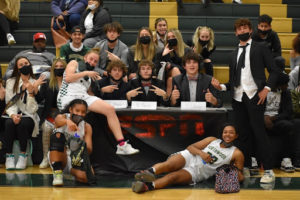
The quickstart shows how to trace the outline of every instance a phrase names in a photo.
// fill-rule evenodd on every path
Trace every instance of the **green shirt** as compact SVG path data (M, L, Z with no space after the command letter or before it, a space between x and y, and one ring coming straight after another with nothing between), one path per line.
M67 63L68 63L72 60L80 61L83 60L84 55L88 52L89 48L83 45L83 47L81 51L77 52L73 51L70 46L70 43L68 43L64 45L60 48L60 56L63 60L64 58Z

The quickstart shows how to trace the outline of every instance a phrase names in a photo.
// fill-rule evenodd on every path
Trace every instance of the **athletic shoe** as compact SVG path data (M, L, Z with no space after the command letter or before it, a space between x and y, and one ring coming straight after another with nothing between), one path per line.
M136 193L143 193L147 191L149 191L149 189L147 185L143 182L139 181L135 181L137 182L133 182L132 185L132 191Z
M6 154L6 163L5 161L6 170L14 170L15 168L15 163L14 154Z
M16 42L12 34L8 33L7 36L8 45L12 45L16 44Z
M148 182L152 182L156 179L155 174L152 173L148 170L144 170L135 174L135 180L138 181Z
M259 173L259 169L257 161L255 157L251 157L251 162L252 160L251 165L251 166L249 170L250 170L250 174L253 175L258 175Z
M116 154L121 155L130 155L134 154L139 153L139 150L132 147L131 144L130 144L127 142L125 142L125 144L121 146L118 143L117 148Z
M294 166L293 166L290 158L283 158L283 160L282 160L280 169L288 173L292 173L296 171L295 170Z
M300 171L300 159L296 159L294 162L294 166L296 171Z
M39 168L44 169L49 167L49 162L47 157L44 157L42 161L39 166Z
M27 154L20 153L19 156L18 161L16 165L16 169L21 170L26 168L27 166Z
M232 3L237 4L242 4L242 0L233 0Z
M53 180L52 185L55 186L62 186L63 184L63 174L62 170L57 170L53 172Z
M260 182L261 183L271 183L275 181L275 176L273 170L265 170L264 173L265 174L261 177Z

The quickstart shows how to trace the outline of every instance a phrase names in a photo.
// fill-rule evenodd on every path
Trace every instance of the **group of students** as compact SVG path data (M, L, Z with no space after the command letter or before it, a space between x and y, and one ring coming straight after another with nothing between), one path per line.
M106 38L97 42L89 40L96 48L89 49L82 40L86 38L85 31L80 27L76 26L71 29L71 42L61 48L61 57L54 60L49 72L39 74L39 78L35 79L30 59L20 56L15 59L11 75L7 76L6 87L0 86L1 109L6 111L7 117L5 121L4 142L6 146L6 169L26 169L26 148L28 139L37 135L41 124L43 135L43 147L44 157L40 167L45 168L50 164L54 172L53 185L63 185L62 170L66 169L74 175L78 181L88 182L92 180L94 172L89 162L88 155L92 151L91 126L83 120L88 110L105 115L109 126L117 142L117 154L124 155L139 153L138 149L133 148L124 138L117 115L113 107L104 101L126 99L129 103L133 101L154 101L163 106L180 106L180 101L206 101L208 106L217 107L223 106L219 91L231 90L234 118L240 134L238 146L242 151L232 148L232 143L237 137L235 128L231 125L226 126L223 131L222 140L208 138L188 147L185 151L173 156L168 160L136 175L137 182L133 185L134 192L143 192L156 188L161 188L173 183L187 183L200 181L214 174L216 167L233 161L240 171L244 168L244 155L245 157L245 167L251 168L251 147L257 147L260 160L265 170L261 183L271 183L275 178L272 170L270 144L266 130L268 120L265 113L265 107L272 89L278 88L278 78L283 72L280 42L276 33L271 30L271 21L269 16L264 15L259 17L258 33L253 33L252 26L248 19L238 19L235 23L235 32L241 47L234 51L230 64L230 72L229 83L222 85L214 78L211 55L216 48L212 29L205 27L198 27L194 35L192 48L186 45L179 30L175 29L168 29L167 22L164 18L156 18L154 35L148 27L141 28L138 33L136 44L129 48L119 39L123 27L116 22L106 24L103 28ZM212 152L208 155L207 147L211 145L225 154L226 159L212 162ZM15 138L20 141L21 154L16 164L12 152L12 145ZM80 168L70 156L82 156L85 168ZM274 111L269 119L275 123L281 110L270 106ZM155 174L172 172L164 178L155 180ZM39 103L44 101L45 106L39 116L37 113ZM269 69L270 77L266 79L264 68ZM254 36L259 36L257 40L264 40L267 44L257 42ZM67 153L65 145L67 143L71 151ZM206 73L201 73L199 68L204 68ZM82 147L84 151L78 151L78 147ZM5 95L6 107L3 102ZM240 180L244 179L240 173ZM60 110L64 114L58 114Z

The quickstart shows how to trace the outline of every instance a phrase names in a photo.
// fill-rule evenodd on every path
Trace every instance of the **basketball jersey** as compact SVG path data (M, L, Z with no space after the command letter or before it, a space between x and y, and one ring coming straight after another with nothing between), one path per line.
M204 152L208 153L211 157L212 158L212 162L210 163L205 163L203 160L203 170L202 168L205 177L207 178L214 175L216 173L216 169L221 166L225 164L230 164L230 162L232 158L233 153L236 148L235 146L232 146L228 148L221 148L220 145L222 141L223 140L217 139L213 141L208 145L204 148L203 152Z
M68 125L65 125L61 127L55 129L55 132L59 132L64 134L66 138L66 140L68 140L70 136L80 137L81 141L82 140L84 139L85 131L85 121L83 120L77 125L78 129L77 131L70 131L67 126ZM65 116L66 114L66 119L70 119L70 113L66 113Z

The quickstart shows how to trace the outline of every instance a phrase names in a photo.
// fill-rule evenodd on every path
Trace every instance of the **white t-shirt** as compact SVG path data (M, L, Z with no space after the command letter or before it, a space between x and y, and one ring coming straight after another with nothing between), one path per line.
M93 28L94 24L93 26L93 21L94 15L91 11L86 17L84 22L85 30L86 28L86 33L91 32Z

